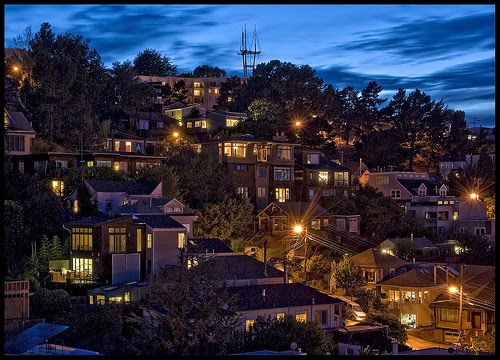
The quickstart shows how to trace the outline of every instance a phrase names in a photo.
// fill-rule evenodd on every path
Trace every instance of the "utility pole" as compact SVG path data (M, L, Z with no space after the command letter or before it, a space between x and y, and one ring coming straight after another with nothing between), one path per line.
M305 228L305 240L304 244L305 248L304 261L304 280L306 283L307 285L307 225Z
M461 345L462 335L462 318L463 298L463 271L464 267L462 263L461 265L460 276L460 280L459 299L459 342Z

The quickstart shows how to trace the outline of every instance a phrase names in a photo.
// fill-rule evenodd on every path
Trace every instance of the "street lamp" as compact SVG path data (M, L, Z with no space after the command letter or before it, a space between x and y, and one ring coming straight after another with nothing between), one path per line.
M304 226L298 224L294 226L294 231L297 235L298 234L302 233L303 230L305 230L305 236L304 245L305 249L304 258L304 281L308 282L307 281L307 227L302 227Z
M479 199L479 197L477 193L471 193L470 196L470 198L476 200L474 199Z
M449 288L449 292L453 294L459 293L459 337L458 342L461 343L462 333L462 318L463 298L463 264L461 265L460 278L460 285L458 289L456 286L452 286Z

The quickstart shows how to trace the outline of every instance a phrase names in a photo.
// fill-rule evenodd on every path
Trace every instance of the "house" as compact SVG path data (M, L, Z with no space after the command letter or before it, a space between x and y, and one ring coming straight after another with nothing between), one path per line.
M429 306L446 287L455 281L459 273L454 267L445 264L425 263L406 265L406 271L399 270L376 284L377 290L380 294L383 302L388 304L391 311L400 319L401 323L412 329L431 324L434 320L434 315Z
M221 131L229 130L235 127L239 122L244 121L247 117L247 113L213 110L206 110L206 116L195 118L189 118L184 120L186 133L195 135L199 142L209 140L211 136Z
M344 302L334 297L325 294L313 288L297 283L290 283L286 284L274 284L243 286L230 287L226 290L232 294L238 295L238 306L244 321L241 326L241 330L248 330L254 323L257 317L261 316L265 317L269 316L280 319L286 315L291 315L298 321L316 321L321 329L327 331L341 327L343 319L342 312L342 306Z
M283 202L296 201L296 196L294 176L295 170L294 149L298 144L290 142L283 136L274 136L272 140L259 139L251 135L246 135L229 138L214 139L200 143L203 152L223 166L225 174L229 176L240 195L255 205L256 209L260 211L272 201Z
M4 151L5 155L13 155L30 154L31 152L33 139L35 138L36 134L32 127L31 123L26 118L22 112L4 108L4 127L5 131L4 140Z
M89 305L97 304L99 305L113 303L137 303L144 297L147 290L147 282L145 281L139 282L134 281L116 285L106 285L91 289L86 292L89 300Z
M427 261L436 260L439 255L439 251L438 246L434 242L430 240L425 237L413 237L408 238L391 238L387 239L380 243L379 248L384 252L388 252L392 255L394 255L395 249L398 244L411 244L419 254L418 261Z
M111 138L107 138L106 150L110 152L123 153L138 154L153 155L160 156L160 151L161 139L150 138L146 138L124 133L113 131Z
M375 285L386 277L396 272L397 269L407 266L411 264L407 261L401 259L386 252L384 252L377 248L370 248L351 257L352 262L362 269L364 277L367 283L367 288L371 289L375 289Z
M429 308L434 312L434 329L430 330L436 338L444 342L453 343L457 342L458 336L461 335L461 343L469 343L475 341L476 338L492 330L495 325L495 266L463 265L461 268L462 274L449 283L457 287L462 283L462 312L461 317L459 312L460 306L460 295L456 293L454 294L446 289L429 304ZM462 323L460 328L460 319Z
M258 224L258 229L270 234L288 232L292 232L295 225L301 224L312 229L318 230L331 224L332 215L316 202L272 202L257 214Z
M177 123L175 119L160 112L147 111L129 111L127 113L129 125L125 125L125 128L129 127L132 130L142 135L146 135L159 134L163 133Z
M90 192L92 200L97 201L98 206L97 210L100 212L116 211L120 206L125 205L134 200L138 200L146 198L160 198L162 195L162 182L156 182L122 181L100 180L92 180L88 179L84 181Z
M157 90L156 103L161 105L163 101L161 93L161 86L168 84L172 90L176 82L183 81L188 89L186 102L189 104L199 104L206 109L212 109L216 103L219 96L221 83L225 82L227 78L199 77L179 77L167 76L165 77L140 75L136 77L138 82L148 82Z
M68 275L69 282L117 285L133 282L141 282L148 276L156 274L165 265L180 265L180 251L186 247L186 228L181 224L167 215L119 215L98 213L94 216L72 221L64 226L71 232L70 271Z
M199 114L199 116L205 116L206 110L200 105L202 104L185 105L179 102L175 102L175 103L164 106L162 108L163 113L171 118L175 119L181 125L191 118L195 114Z
M173 199L165 197L154 197L143 197L134 199L130 198L127 203L116 208L115 212L122 214L146 215L159 214L166 214L183 225L187 230L187 236L189 239L193 237L194 228L194 224L197 220L198 216L188 210L185 205L176 199Z
M334 195L350 196L352 190L350 178L352 172L347 168L333 161L327 159L320 151L308 149L299 149L295 151L296 166L295 177L297 192L297 197L298 201L315 201L322 197Z
M197 265L199 262L204 261L216 256L234 256L234 251L227 245L221 240L217 238L198 238L196 239L189 239L187 251L188 255L188 268L192 266Z
M217 256L208 258L207 261L197 263L200 269L213 272L217 274L223 283L220 285L228 288L255 285L261 285L282 284L289 281L285 273L268 264L248 255L236 255L232 256Z
M34 154L16 155L11 156L14 171L20 173L24 173L32 175L37 175L41 177L51 179L51 187L55 194L63 197L65 185L63 177L69 173L70 169L81 166L90 168L97 167L108 167L112 168L116 171L125 171L129 173L135 173L140 167L147 166L152 166L161 164L162 158L158 156L132 153L117 153L103 152L85 151L81 153L71 153L47 152Z

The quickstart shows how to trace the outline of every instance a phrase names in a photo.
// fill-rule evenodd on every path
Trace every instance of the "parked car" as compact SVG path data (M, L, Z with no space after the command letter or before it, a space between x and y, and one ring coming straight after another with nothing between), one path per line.
M364 312L359 304L353 301L346 297L342 296L334 296L341 300L345 302L348 307L350 307L354 314L356 322L357 321L361 321L365 320L366 316L366 313Z

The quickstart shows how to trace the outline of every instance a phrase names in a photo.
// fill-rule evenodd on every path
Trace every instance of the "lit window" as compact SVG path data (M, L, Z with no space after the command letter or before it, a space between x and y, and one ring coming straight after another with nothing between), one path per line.
M200 83L198 82L194 82L193 84L194 88L200 88Z
M235 190L237 190L237 194L238 194L247 199L249 198L249 196L248 187L239 187Z
M147 235L147 248L152 248L152 235L153 234L149 233Z
M94 299L92 295L90 296L89 297L89 304L92 305L94 304Z
M237 119L226 119L226 127L234 127L238 124L239 120Z
M60 180L53 180L52 183L52 189L55 194L59 196L62 196L64 191L64 182Z
M93 243L93 239L92 228L83 228L75 227L77 228L72 228L71 235L72 246L71 247L72 250L88 251L92 250Z
M131 294L130 292L124 292L124 302L130 302Z
M387 184L389 183L389 177L387 176L379 176L377 177L376 178L376 185Z
M114 163L113 167L115 171L119 171L120 170L120 166L119 162L114 162Z
M290 200L289 188L276 188L275 190L276 200L279 202L285 202L286 200Z
M283 320L285 317L285 313L277 313L276 315L276 319L279 320Z
M302 312L296 312L296 313L295 317L297 322L306 322L307 320L307 315L305 311L300 311Z
M292 159L292 147L288 146L278 146L277 158L279 159L288 160Z
M257 197L266 197L266 192L264 187L258 187L257 190Z
M137 235L136 240L137 241L136 250L137 252L141 252L142 250L142 229L138 228L136 234Z
M94 161L87 161L87 167L93 167L94 165Z
M110 228L108 229L109 235L109 252L112 253L125 253L126 251L126 239L127 235L126 232L126 228Z
M319 184L324 185L326 185L328 182L328 172L326 171L320 171L319 174Z
M246 331L250 331L250 328L254 326L254 324L255 320L246 320L245 325L245 329Z
M96 303L101 305L104 304L105 304L105 296L103 295L97 295L96 298L97 302L96 300Z
M185 246L185 233L178 233L178 248L183 249Z
M77 214L79 211L78 199L76 199L73 201L73 205L72 210L74 214Z
M125 147L125 152L131 152L132 146L131 142L126 142Z
M233 98L232 100L232 97L228 97L227 101L230 102L232 102Z
M219 94L219 89L215 88L217 89L214 89L214 93L217 94Z
M110 297L109 299L109 303L121 303L122 299L122 297Z
M347 172L334 172L334 185L342 187L349 186L349 173ZM387 184L388 182L388 176L387 178ZM379 179L378 177L377 180Z
M194 92L194 96L200 96L201 95L201 91L197 89L195 89Z
M120 141L114 141L114 150L115 152L119 152L120 150Z
M293 181L294 177L293 168L289 167L274 167L274 180L287 181Z
M319 164L319 154L307 154L306 164Z
M192 128L193 127L193 123L191 122L186 122L186 127L188 128Z
M79 278L79 279L92 277L92 259L84 258L73 258L73 270L75 274L75 278Z

